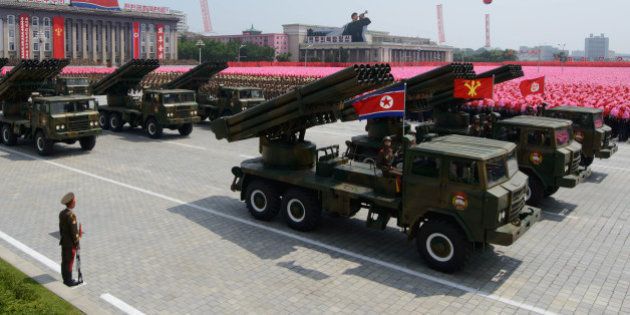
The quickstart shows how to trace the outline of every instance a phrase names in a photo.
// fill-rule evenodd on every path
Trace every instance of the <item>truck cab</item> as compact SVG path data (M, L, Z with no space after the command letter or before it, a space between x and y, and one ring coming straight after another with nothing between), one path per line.
M202 121L208 118L212 121L220 117L233 115L248 109L265 101L262 89L253 87L229 87L221 86L218 94L216 97L209 94L200 94L198 99L200 111L200 116Z
M43 87L39 89L40 94L44 96L67 95L89 95L89 87L90 83L88 78L82 77L73 77L59 76L48 81Z
M580 167L582 145L573 139L572 121L544 117L518 116L513 118L503 120L496 122L493 131L493 138L500 140L512 142L518 145L518 161L520 170L529 176L528 204L539 205L544 198L553 195L560 187L573 188L590 175L591 169Z
M618 150L618 146L612 139L612 128L604 124L603 113L602 109L571 106L559 106L545 111L545 116L554 118L571 120L573 123L574 139L578 142L582 144L582 154L581 165L586 166L591 165L595 157L605 159L609 158Z
M73 144L79 141L82 149L86 151L92 150L95 145L96 137L102 132L98 122L98 113L95 99L87 96L73 95L75 96L52 96L46 97L34 96L30 104L16 104L12 106L5 104L2 119L3 142L7 145L15 145L20 137L35 139L35 148L40 155L48 155L52 153L54 144L60 142L68 144ZM16 111L10 108L16 106Z

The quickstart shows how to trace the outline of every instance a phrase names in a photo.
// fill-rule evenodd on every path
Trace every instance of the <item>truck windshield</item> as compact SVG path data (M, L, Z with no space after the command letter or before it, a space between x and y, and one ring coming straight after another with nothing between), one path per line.
M570 131L566 128L562 128L564 129L559 129L555 131L556 136L556 140L557 146L562 146L566 145L572 140Z
M492 187L505 181L510 177L514 176L519 170L518 163L515 150L507 156L498 157L490 160L486 163L488 183L488 187Z
M604 125L604 121L601 113L599 113L594 115L594 124L596 129L602 128Z
M88 111L92 111L96 110L95 100L80 100L78 101L54 102L50 102L50 114L53 115L67 113L79 113Z
M85 86L89 85L89 83L87 79L85 78L67 78L66 80L66 84L69 86Z
M182 103L193 102L195 101L194 94L195 93L170 93L166 94L163 94L164 103L165 105L172 104Z
M258 98L262 98L262 92L259 90L245 90L240 92L240 98L243 99Z

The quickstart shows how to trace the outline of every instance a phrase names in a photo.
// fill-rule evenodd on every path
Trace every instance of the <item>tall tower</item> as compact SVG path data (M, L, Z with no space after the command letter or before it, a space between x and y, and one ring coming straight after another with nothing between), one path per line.
M207 0L200 0L201 11L203 20L203 29L204 33L211 33L213 29L212 28L209 9Z
M487 48L491 48L491 39L490 20L490 14L485 14L485 37L486 41L485 46Z
M446 42L444 27L443 8L442 4L438 4L437 7L437 13L438 33L438 43L441 44Z

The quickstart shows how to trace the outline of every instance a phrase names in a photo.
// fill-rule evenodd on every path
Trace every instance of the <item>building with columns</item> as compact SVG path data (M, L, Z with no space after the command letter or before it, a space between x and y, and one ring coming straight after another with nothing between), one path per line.
M0 57L31 59L67 58L79 64L83 61L87 64L119 65L133 58L150 58L168 60L177 60L177 26L179 19L175 14L152 13L128 11L113 11L75 7L67 4L62 0L33 2L21 0L0 0Z

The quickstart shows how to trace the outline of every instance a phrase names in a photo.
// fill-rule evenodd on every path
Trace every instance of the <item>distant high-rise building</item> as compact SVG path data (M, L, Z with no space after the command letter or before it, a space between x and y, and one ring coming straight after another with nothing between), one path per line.
M590 60L600 60L604 59L604 60L609 58L609 38L602 34L599 36L595 36L591 33L590 36L585 39L585 57Z
M179 34L183 34L187 32L188 32L189 28L187 21L187 16L183 11L175 10L170 10L171 14L176 16L179 20L177 24L177 30Z

